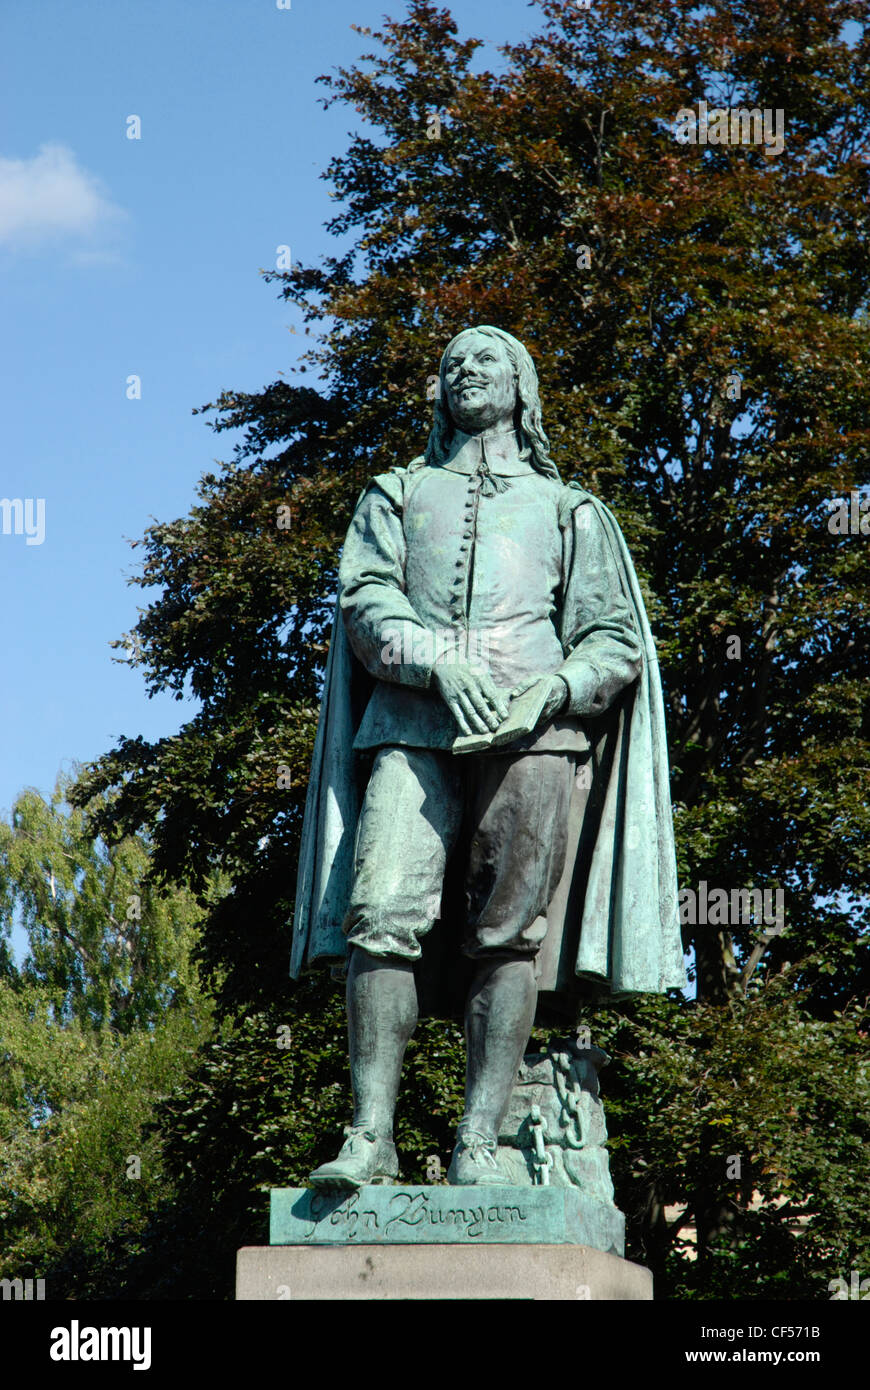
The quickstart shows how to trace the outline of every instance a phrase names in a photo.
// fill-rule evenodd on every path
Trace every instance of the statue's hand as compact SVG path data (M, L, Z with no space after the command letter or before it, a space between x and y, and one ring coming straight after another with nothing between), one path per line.
M515 687L509 692L511 700L515 699L540 681L548 681L550 686L548 694L538 720L538 725L544 724L565 708L568 701L570 692L566 681L558 675L550 676L532 676L526 679Z
M497 689L489 673L466 662L448 662L434 665L433 681L454 717L462 734L493 732L508 715L508 697Z

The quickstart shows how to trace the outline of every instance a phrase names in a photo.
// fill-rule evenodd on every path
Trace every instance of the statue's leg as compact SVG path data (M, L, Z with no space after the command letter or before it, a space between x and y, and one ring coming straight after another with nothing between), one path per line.
M351 947L347 981L347 1007L350 1063L354 1105L354 1123L345 1129L345 1143L336 1159L317 1168L311 1175L313 1185L331 1188L355 1188L368 1183L390 1182L399 1175L398 1158L393 1138L393 1119L404 1053L417 1021L416 986L411 961L373 956L357 945Z
M505 1113L534 1022L537 994L533 959L526 957L482 959L477 966L466 1009L466 1041L467 1045L465 1119L467 1127L483 1134L496 1135Z
M476 960L476 971L466 1007L467 1062L465 1111L448 1177L454 1183L504 1183L496 1162L497 1139L534 1021L537 998L535 960L546 933L546 910L564 868L567 839L567 816L574 771L573 757L566 754L532 754L510 758L478 758L475 820L466 879L467 917L464 952Z
M354 880L344 927L351 951L347 980L347 1006L354 1119L338 1157L310 1174L315 1186L356 1187L372 1181L389 1181L398 1175L398 1161L393 1140L393 1118L405 1050L418 1018L414 963L421 955L420 938L430 930L439 913L446 859L461 822L461 802L454 784L457 778L447 755L422 750L393 747L382 749L375 760L357 830Z
M354 1099L354 1125L374 1130L381 1137L392 1140L394 1114L404 1053L417 1021L417 996L412 963L407 961L373 957L358 947L352 947L347 979L347 1006L351 1076Z

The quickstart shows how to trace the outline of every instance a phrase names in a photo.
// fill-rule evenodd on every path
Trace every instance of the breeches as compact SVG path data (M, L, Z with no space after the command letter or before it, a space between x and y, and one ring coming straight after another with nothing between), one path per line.
M463 884L464 922L458 923L463 953L471 958L499 952L534 957L546 935L544 914L562 874L566 853L568 812L577 755L568 753L482 756L391 746L377 752L357 828L353 887L343 929L350 943L375 956L417 960L421 954L420 940L440 916L447 863L456 854Z

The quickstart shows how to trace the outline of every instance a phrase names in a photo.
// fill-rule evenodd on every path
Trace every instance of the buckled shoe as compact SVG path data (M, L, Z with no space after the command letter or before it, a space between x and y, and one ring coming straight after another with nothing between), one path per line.
M457 1142L448 1171L447 1180L452 1185L506 1185L507 1180L499 1169L496 1156L497 1142L495 1135L484 1133L461 1123L457 1132Z
M309 1181L317 1187L354 1189L367 1184L390 1184L397 1178L399 1173L398 1158L394 1142L380 1136L367 1124L345 1126L346 1139L336 1159L317 1168L310 1175Z

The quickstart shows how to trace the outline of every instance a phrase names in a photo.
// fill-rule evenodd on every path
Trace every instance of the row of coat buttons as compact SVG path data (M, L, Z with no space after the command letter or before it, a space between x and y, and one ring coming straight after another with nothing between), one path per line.
M456 568L461 571L466 570L469 545L474 533L475 507L479 487L481 481L479 477L472 475L469 485L465 517L466 529L463 533L460 549L461 555L456 564ZM457 616L461 616L461 600L465 585L465 573L460 573L455 580L453 605Z

